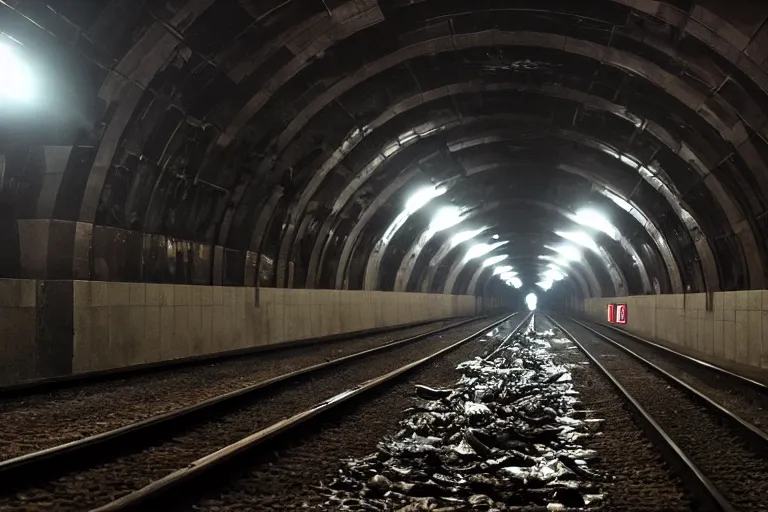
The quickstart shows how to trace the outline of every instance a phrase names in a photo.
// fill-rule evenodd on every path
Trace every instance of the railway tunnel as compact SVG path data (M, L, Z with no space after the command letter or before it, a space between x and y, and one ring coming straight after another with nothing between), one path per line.
M529 294L550 317L534 315L528 337L539 331L563 365L575 364L556 340L616 337L662 351L657 364L701 364L701 383L728 381L734 397L761 396L768 381L768 251L768 3L762 0L472 0L0 0L0 397L41 386L79 386L82 379L130 379L135 372L180 374L228 358L296 359L279 367L291 372L322 360L301 359L327 346L346 354L357 339L420 337L429 329L460 325L462 336L475 335L482 317L495 337L514 339L527 322ZM621 311L620 332L606 324L608 311ZM768 417L743 413L760 434ZM200 377L199 386L216 388L212 375ZM708 486L699 483L691 493L693 504ZM704 506L730 510L710 495ZM756 483L745 495L768 496Z

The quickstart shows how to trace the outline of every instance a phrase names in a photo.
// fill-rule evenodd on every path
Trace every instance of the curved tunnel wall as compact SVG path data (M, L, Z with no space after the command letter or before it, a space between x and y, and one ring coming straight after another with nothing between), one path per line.
M40 85L35 103L13 106L0 124L0 277L60 281L91 281L272 288L402 291L517 297L482 267L484 257L462 262L469 245L450 246L452 235L485 227L470 243L492 243L494 233L508 244L485 256L506 255L528 289L539 279L547 246L562 242L555 232L582 228L568 220L584 206L601 210L622 236L616 240L593 232L597 248L572 265L553 293L573 298L761 289L765 287L768 173L768 6L764 2L605 0L564 4L554 1L341 0L269 2L225 0L130 1L80 2L21 0L0 5L0 41L25 57ZM444 187L444 193L391 229L414 190L424 186ZM427 237L431 214L448 205L465 212L460 223Z

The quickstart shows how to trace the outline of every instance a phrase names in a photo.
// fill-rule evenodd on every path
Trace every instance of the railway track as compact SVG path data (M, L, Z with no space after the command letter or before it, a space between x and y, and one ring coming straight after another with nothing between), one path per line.
M665 369L627 347L629 343L626 339L619 341L612 335L592 329L585 325L569 320L559 323L550 318L551 323L561 329L608 378L626 401L650 438L657 445L685 483L695 501L695 510L748 511L768 511L768 436L758 427L692 385L674 375L671 367ZM740 403L741 411L748 409L757 414L756 408L745 400ZM717 371L712 368L705 371Z
M317 347L340 347L342 351L351 341L354 345L369 343L379 343L415 335L441 327L472 319L465 317L455 317L436 320L426 320L387 327L382 327L286 342L275 345L265 345L212 354L189 357L69 375L25 381L17 383L0 385L0 400L19 399L49 393L53 394L78 392L96 386L103 387L112 383L120 387L128 382L150 378L161 379L165 374L178 375L189 371L196 372L203 367L229 365L235 366L240 363L255 359L268 359L285 354L291 358L308 351L313 351Z
M382 386L399 376L487 332L510 317L489 324L488 320L470 322L417 336L278 376L183 409L152 417L120 429L0 463L0 479L15 486L14 492L0 496L0 509L87 510L104 506L103 510L145 509L147 501L161 498L179 486L184 486L238 455L294 428L315 417ZM362 383L363 376L382 375Z
M768 386L764 384L675 351L626 332L618 328L593 323L575 322L599 336L606 336L622 346L636 353L694 388L712 400L763 431L768 430ZM755 440L759 443L766 442L765 436L758 435Z
M3 427L0 437L0 461L17 457L124 428L155 416L174 413L229 393L237 394L276 378L290 374L296 369L311 368L334 361L343 362L343 357L365 357L367 351L414 342L477 319L466 319L413 326L386 333L378 333L344 341L331 341L318 345L284 348L245 357L197 366L170 369L160 372L134 374L118 380L87 382L50 391L48 387L24 388L31 393L36 388L40 392L0 401L0 423Z

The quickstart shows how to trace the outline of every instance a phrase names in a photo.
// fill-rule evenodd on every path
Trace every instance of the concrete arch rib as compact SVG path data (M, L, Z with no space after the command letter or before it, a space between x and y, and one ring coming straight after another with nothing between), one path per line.
M583 297L588 298L599 298L605 295L593 271L589 265L584 262L577 262L568 268L568 279L573 279L582 293ZM488 284L493 278L492 273L485 278L481 289L485 290ZM475 295L477 288L473 291L470 285L465 293L469 295ZM511 263L515 263L517 259L512 259ZM483 270L479 267L478 271ZM611 295L609 291L608 295Z
M381 206L406 183L420 172L420 167L413 166L388 185L375 199L369 206L355 225L351 233L347 238L347 242L352 241L352 243L345 243L337 270L335 281L337 289L345 288L344 284L347 265L349 257L360 234L370 219ZM311 254L307 283L309 287L315 287L309 285L315 283L326 251L327 245L316 243ZM333 216L329 216L321 228L321 234L331 232Z
M465 293L468 295L483 296L494 276L491 272L485 275L481 268L476 273L477 279L473 287L472 282ZM581 272L577 267L573 267L567 278L570 282L575 282L575 286L579 289L583 298L599 298L599 295L593 297L590 293L590 289ZM478 290L482 290L482 294L478 294Z
M601 98L553 85L531 86L506 83L485 84L471 83L461 83L441 87L407 99L388 109L365 129L365 133L370 133L398 114L429 101L456 94L485 91L509 91L530 92L577 101L592 108L613 114L645 130L673 152L688 161L695 157L695 152L683 141L678 141L664 128L652 121L633 114L626 109ZM708 173L705 167L699 165L694 167L702 176L707 187L717 201L721 204L734 231L740 239L744 248L755 246L755 235L751 228L744 223L744 218L734 200L726 191L713 174ZM317 190L325 177L363 138L360 132L355 132L317 171L313 172L310 184L302 193L299 203L292 211L292 216L289 225L293 225L303 213L306 205ZM282 242L281 257L287 257L289 247L295 240L291 231L285 233ZM677 293L682 292L682 285L677 272L671 271L672 287ZM358 177L363 178L373 172L377 164L383 162L378 156ZM750 254L750 269L762 264L756 250ZM338 211L342 202L352 195L348 193L339 197L334 206L334 211ZM715 284L716 275L709 273L709 281ZM666 254L665 258L668 264L672 259ZM668 265L668 269L674 268Z
M690 230L699 257L699 261L704 275L704 289L708 291L714 291L720 289L718 273L713 252L708 240L703 236L695 236L696 231ZM668 246L668 245L658 229L648 216L643 213L641 209L631 202L631 199L624 198L613 189L608 182L592 181L597 184L597 190L617 204L623 203L622 209L633 214L640 213L643 218L647 220L646 226L653 225L653 232L658 234L664 242L661 246ZM584 171L580 168L566 164L560 164L561 170L575 174L583 175ZM606 195L606 191L611 192Z
M410 280L412 270L419 252L429 240L429 230L424 230L405 254L400 264L396 284L395 291L405 291L405 287ZM642 293L646 294L651 293L650 279L645 265L634 246L627 239L622 236L619 240L615 240L627 254L630 260L635 263L643 286ZM629 291L626 285L627 281L621 269L616 263L613 257L598 243L601 259L605 264L607 270L610 274L621 295L627 295ZM527 204L559 214L562 218L571 223L573 228L579 228L578 224L572 221L573 214L565 209L547 202L524 198L514 198L513 201ZM498 202L493 202L475 213L476 215L489 213L503 204ZM482 221L477 222L472 214L455 227L457 231L463 229L462 224L473 221L477 224L482 224ZM477 279L480 275L476 275L473 279ZM469 288L475 288L471 284ZM438 265L443 262L439 260ZM474 294L473 290L470 294Z
M612 258L608 255L606 251L602 250L598 257L606 268L614 290L608 291L608 296L627 296L626 286L622 286L622 282L626 282ZM477 261L467 261L463 258L459 258L454 263L445 282L443 289L443 294L452 294L459 276L470 263L481 266L481 262ZM585 269L590 281L594 286L596 290L601 290L593 270L587 263L583 263L582 267ZM606 295L602 292L600 296Z
M768 92L768 74L751 56L750 47L759 48L755 33L752 39L742 33L731 24L718 15L697 4L690 13L656 0L610 0L616 3L661 20L703 42L755 81L762 90ZM260 111L277 89L305 67L315 54L350 36L383 20L383 16L376 2L355 0L343 4L331 13L324 31L316 30L316 40L307 47L316 53L306 52L297 55L276 74L276 78L269 82L270 88L258 91L235 116L224 131L225 135L219 142L220 147L228 145L247 122ZM196 3L212 4L214 0L204 0ZM712 27L720 28L719 32Z
M532 46L553 49L594 59L613 67L625 69L644 77L648 81L676 98L693 111L701 114L703 119L721 133L732 134L732 129L726 126L717 115L706 107L707 96L695 90L676 77L657 66L634 55L587 41L574 39L547 33L523 32L508 32L491 30L476 33L442 37L420 42L395 52L386 57L367 65L334 85L313 101L293 121L276 140L276 148L278 152L282 151L308 121L336 98L374 75L414 57L431 53L487 46ZM760 276L753 279L762 281L762 266L750 270L750 276ZM255 237L260 238L263 234L255 233ZM739 145L745 141L741 138Z
M466 264L463 260L466 251L453 245L449 238L431 259L425 273L421 280L421 291L428 294L433 290L441 290L445 293L451 293L460 271L457 272L457 268ZM582 287L588 297L594 297L609 296L615 293L610 290L604 290L592 267L584 260L573 262L568 267L569 275L576 273L580 274ZM442 282L436 282L437 271L448 258L452 259L449 271ZM540 262L536 255L523 256L512 253L507 261L513 265L519 261L526 260ZM541 241L553 242L557 237L553 233L540 233ZM505 246L503 246L487 256L499 253L504 253Z
M660 252L669 251L664 257L670 271L673 289L678 288L682 288L680 277L679 270L674 262L675 261L667 244L656 245ZM347 238L339 265L339 272L343 272L347 267L347 260L351 255L352 247L356 241L357 235L364 229L364 225L355 226L356 235ZM572 166L560 166L564 171L584 177L590 181L595 181L589 172L582 170L595 166L597 163L589 161L581 162L577 159L574 160L579 168L579 172L574 172ZM499 136L495 135L491 137L480 137L470 140L465 140L459 144L451 146L449 143L449 149L457 150L466 148L474 144L483 144L503 139ZM372 217L374 212L367 211L364 218L360 219L359 223L363 223ZM351 197L354 193L351 186L349 186L343 197ZM343 282L344 278L343 275L337 274L337 284ZM617 290L623 288L618 285L622 280L617 277ZM479 170L468 169L468 175L478 171ZM654 241L659 239L649 233L649 234ZM376 169L371 169L368 171L372 174ZM376 207L373 203L368 210ZM575 134L571 138L576 139ZM389 192L388 196L395 192ZM319 237L317 243L321 243ZM671 267L668 263L672 263Z
M407 292L407 287L411 277L416 261L424 248L437 233L430 233L428 229L419 235L404 256L398 269L394 287L395 291ZM484 230L489 228L475 222L475 218L486 213L490 212L499 207L501 203L497 201L484 203L481 207L467 213L457 225L451 228L447 242L451 242L454 238L452 233L457 234L463 231L477 231L477 235L481 235Z
M651 172L639 172L641 179L647 182L660 193L675 212L682 224L688 231L695 244L705 278L702 288L708 290L720 290L716 261L710 245L692 214L679 196L675 194L660 180ZM556 130L566 138L576 142L613 155L623 163L629 165L618 151L600 142L578 133L562 130ZM581 175L587 179L591 179L581 169L596 167L602 167L598 162L581 162L577 159L579 169L573 165L560 163L559 168L567 172ZM462 149L475 145L488 143L492 141L504 141L503 136L491 135L461 142ZM642 171L647 168L635 163L629 167ZM607 182L603 186L610 186Z
M466 291L464 294L469 295L476 296L477 284L481 277L484 273L493 274L493 267L486 267L481 265L477 268L470 281Z

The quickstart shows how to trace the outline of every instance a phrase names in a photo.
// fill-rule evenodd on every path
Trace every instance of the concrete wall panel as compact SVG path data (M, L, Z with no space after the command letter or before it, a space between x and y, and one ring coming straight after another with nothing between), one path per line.
M475 297L388 292L280 289L229 287L207 287L129 283L75 282L75 316L73 372L80 373L254 347L417 321L475 314Z
M606 308L609 303L627 303L629 308L627 330L640 336L656 340L681 351L739 371L768 370L768 290L713 292L711 308L707 308L707 294L689 294L587 299L576 305L577 310L589 318L599 322L606 322Z
M476 314L475 297L367 291L309 290L105 282L0 279L0 385L26 380L103 370L255 347L418 321Z

